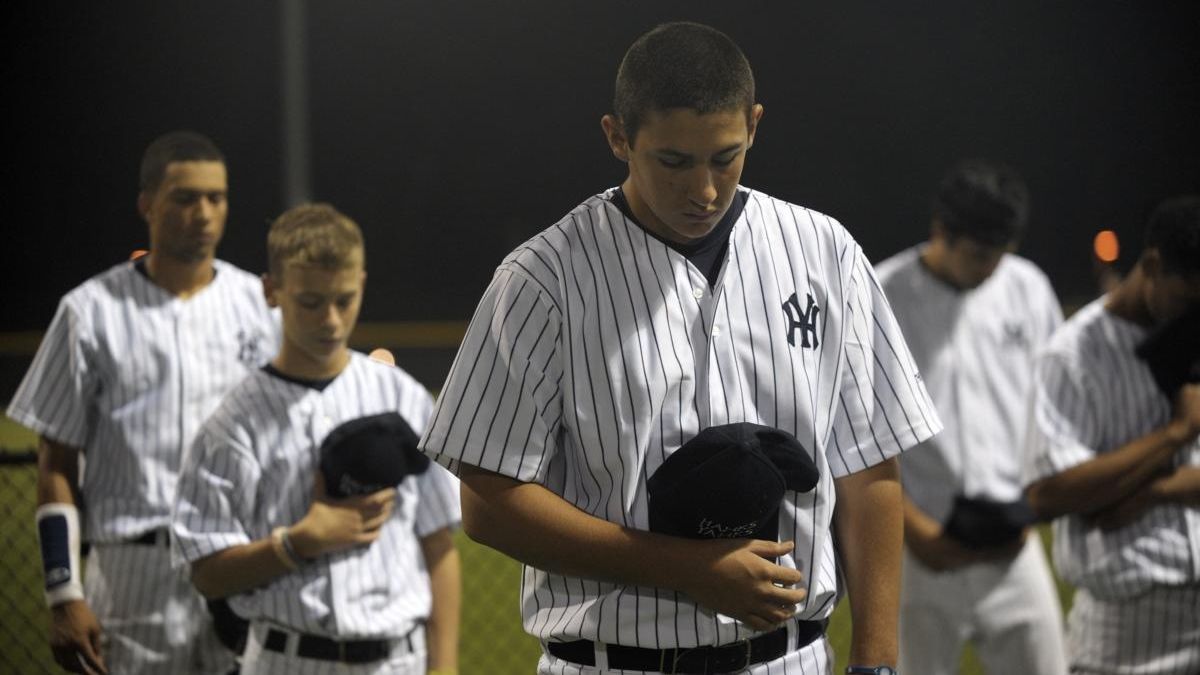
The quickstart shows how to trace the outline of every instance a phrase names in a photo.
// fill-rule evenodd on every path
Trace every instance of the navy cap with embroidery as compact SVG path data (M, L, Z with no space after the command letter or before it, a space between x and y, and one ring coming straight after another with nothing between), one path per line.
M652 531L690 538L751 538L778 541L778 519L780 506L787 491L809 492L817 485L819 472L809 453L793 435L782 430L750 423L736 423L706 428L669 456L647 482L649 501L649 526Z
M409 475L422 473L428 468L430 460L417 449L419 437L398 413L390 412L355 419L341 424L328 434L320 448L320 468L325 478L326 490L329 495L339 497L367 494L398 485Z

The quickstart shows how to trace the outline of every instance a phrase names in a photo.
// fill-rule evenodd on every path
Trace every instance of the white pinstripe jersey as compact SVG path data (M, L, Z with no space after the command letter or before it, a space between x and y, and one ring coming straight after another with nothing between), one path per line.
M276 351L279 339L277 314L267 307L259 278L217 259L213 281L189 299L180 299L152 282L127 261L81 284L64 297L32 363L8 408L7 416L46 437L84 450L81 491L85 502L85 538L97 544L128 539L168 524L182 455L200 426L227 392L252 369L266 362Z
M593 197L509 255L499 267L474 316L444 388L422 448L452 469L458 460L520 480L538 482L590 514L631 528L648 528L646 481L669 455L705 427L745 420L792 431L812 453L822 475L818 487L809 494L789 493L781 510L780 537L797 541L797 551L781 561L803 571L810 595L799 611L800 618L826 618L837 600L837 571L830 530L834 499L832 479L881 462L941 428L880 288L857 243L833 219L752 191L732 231L726 260L714 290L699 269L621 214L610 191ZM727 643L755 634L753 630L669 590L629 587L524 568L522 610L526 631L541 639L589 639L626 645L664 647Z
M1021 462L1034 357L1062 321L1062 311L1047 278L1031 261L1006 253L991 276L975 289L961 291L936 278L920 260L924 244L901 252L877 265L875 269L945 427L942 432L901 457L902 477L906 494L920 509L941 523L950 513L955 493L1001 501L1018 500L1023 489Z
M433 406L429 393L407 373L352 351L350 364L322 390L259 370L234 389L200 431L185 464L172 525L176 557L189 563L224 549L268 537L274 527L296 524L309 510L320 445L330 431L349 420L385 412L396 411L420 434ZM232 597L230 605L244 618L267 620L302 631L339 638L400 637L429 615L431 600L430 583L419 538L460 522L458 480L440 466L432 465L425 473L406 478L399 487L393 516L384 524L379 538L370 545L326 555L260 589Z
M1026 478L1029 483L1058 473L1120 447L1167 424L1172 414L1169 400L1157 389L1150 370L1133 352L1148 332L1142 327L1115 316L1104 308L1105 298L1097 299L1077 312L1059 330L1037 362L1032 416L1027 444ZM1131 525L1107 533L1089 525L1081 516L1071 515L1054 520L1054 561L1061 575L1069 582L1087 589L1097 598L1110 600L1134 597L1153 586L1196 584L1200 577L1200 509L1170 503L1154 507ZM1200 466L1200 439L1176 453L1176 465Z

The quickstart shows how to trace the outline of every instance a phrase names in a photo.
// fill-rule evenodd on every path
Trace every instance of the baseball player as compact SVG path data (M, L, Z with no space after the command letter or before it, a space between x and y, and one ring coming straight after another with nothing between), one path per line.
M935 433L941 426L861 247L836 220L737 185L761 115L748 62L728 36L694 23L669 23L640 36L624 57L617 78L614 112L601 119L609 146L630 172L622 185L593 196L505 258L481 301L443 389L422 445L426 453L461 472L465 528L470 536L523 561L522 611L525 629L544 643L539 673L664 672L829 672L833 662L823 629L846 580L854 619L853 672L892 672L896 662L896 621L902 517L895 455ZM812 454L820 479L811 492L785 491L779 517L779 540L681 538L648 531L647 481L674 452L706 428L745 421L789 432Z
M905 506L905 547L900 606L900 670L931 675L957 673L963 642L971 641L988 672L1059 675L1067 671L1062 636L1062 614L1050 571L1038 537L1028 535L1028 517L1004 519L1004 510L1029 513L1022 500L1021 453L1034 355L1062 321L1060 306L1045 275L1030 262L1012 253L1024 228L1028 206L1028 191L1015 171L980 159L958 163L943 179L935 196L929 242L901 252L876 266L878 276L946 429L901 458ZM989 508L997 514L957 527L973 514Z
M416 451L417 434L409 430L411 454L429 468L422 473L404 472L398 485L371 487L353 496L334 497L347 482L317 471L324 447L335 435L368 417L398 412L404 425L420 431L432 410L432 399L422 386L402 370L348 350L347 343L359 312L365 276L363 241L357 225L328 205L305 205L286 212L273 223L268 240L269 272L263 283L270 304L282 310L283 342L277 358L236 387L201 429L181 477L173 523L178 557L190 564L191 581L208 597L227 597L234 612L251 621L248 642L242 660L242 673L313 674L415 674L455 672L459 598L459 561L450 530L460 519L457 479Z
M1053 337L1036 366L1032 417L1027 445L1028 498L1040 517L1054 518L1054 560L1062 576L1078 588L1068 619L1067 644L1071 673L1179 674L1200 672L1200 524L1200 383L1183 384L1169 399L1135 351L1150 329L1200 307L1200 196L1171 199L1158 206L1148 222L1144 250L1132 271L1114 290L1076 312Z
M166 529L183 451L223 393L276 350L279 326L262 297L259 279L214 257L227 217L226 167L222 154L207 138L190 132L172 132L150 143L142 159L138 208L149 227L149 254L97 275L65 295L30 367L11 402L6 414L39 433L38 525L51 617L50 644L57 662L69 671L139 673L224 672L232 665L232 655L219 645L210 627L202 598L170 568ZM79 556L81 538L93 544L82 583Z

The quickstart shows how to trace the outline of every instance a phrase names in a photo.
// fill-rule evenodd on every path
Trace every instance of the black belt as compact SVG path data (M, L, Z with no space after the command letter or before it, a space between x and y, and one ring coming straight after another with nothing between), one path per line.
M616 670L638 670L671 674L700 675L738 672L751 665L774 660L789 652L787 634L787 627L749 639L724 645L687 648L651 649L610 644L605 646L608 659L608 668ZM587 666L595 666L595 643L586 640L546 644L547 651L557 658ZM811 643L824 633L826 622L810 621L798 621L797 626L797 641L795 649L799 649Z
M386 659L391 655L394 649L405 649L404 654L413 652L412 632L402 638L391 640L352 640L340 641L313 634L299 633L296 655L305 658L354 664L370 663ZM272 628L267 631L263 647L268 650L280 653L286 653L288 636L286 632Z
M161 545L165 546L169 544L169 537L166 529L154 529L143 533L138 537L129 540L125 543L140 545Z

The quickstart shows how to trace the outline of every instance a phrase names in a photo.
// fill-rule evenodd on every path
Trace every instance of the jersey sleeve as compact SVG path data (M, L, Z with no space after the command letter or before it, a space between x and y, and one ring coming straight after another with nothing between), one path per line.
M846 303L845 354L839 390L835 392L833 424L826 452L832 474L837 478L871 467L933 436L942 426L889 304L872 268L860 249L856 248L848 286L849 291Z
M558 450L555 442L562 406L560 387L562 372L559 351L561 316L556 305L539 282L511 267L500 267L481 300L434 409L433 416L420 446L425 453L455 472L459 461L526 482L540 481L544 476L549 458Z
M1024 478L1027 485L1094 458L1100 442L1100 426L1095 411L1108 409L1104 401L1099 400L1104 394L1104 388L1092 385L1086 371L1063 353L1048 350L1039 357L1034 372L1031 410L1025 444Z
M440 464L433 463L429 468L417 478L418 500L415 515L414 530L418 537L424 537L442 529L457 527L461 520L459 480Z
M217 424L213 417L200 431L185 459L181 470L171 522L172 544L172 559L175 564L190 563L227 548L249 543L253 540L243 524L250 522L253 514L261 469L249 450L249 439L235 429Z
M31 364L8 407L7 414L13 420L52 440L82 449L89 437L89 414L91 402L98 391L99 379L92 366L95 359L91 358L95 342L85 321L65 298L61 302Z

